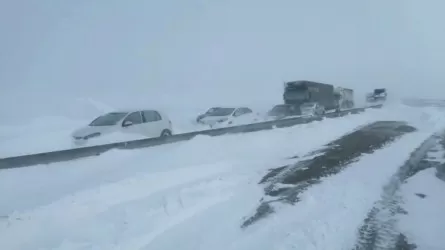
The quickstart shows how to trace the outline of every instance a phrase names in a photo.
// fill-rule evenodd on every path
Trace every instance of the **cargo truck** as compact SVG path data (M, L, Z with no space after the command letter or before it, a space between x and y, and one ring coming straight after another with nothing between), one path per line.
M334 91L335 93L336 98L339 111L340 110L350 109L354 108L355 104L354 103L354 92L352 89L340 87L336 87Z
M312 81L301 80L299 81L284 82L284 90L283 99L285 104L300 106L305 103L311 103L315 102L323 106L326 111L339 109L338 97L335 93L334 86L330 84L326 84Z

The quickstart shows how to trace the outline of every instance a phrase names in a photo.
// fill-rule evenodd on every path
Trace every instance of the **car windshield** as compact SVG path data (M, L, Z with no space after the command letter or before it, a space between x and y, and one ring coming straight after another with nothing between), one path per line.
M236 108L211 108L206 112L206 116L227 116L231 114L232 114L235 109Z
M379 95L386 92L386 90L384 89L375 89L374 92L375 95Z
M124 112L111 112L113 113L108 113L104 115L100 116L94 120L88 125L90 126L112 126L117 124L121 119L125 117L128 113Z

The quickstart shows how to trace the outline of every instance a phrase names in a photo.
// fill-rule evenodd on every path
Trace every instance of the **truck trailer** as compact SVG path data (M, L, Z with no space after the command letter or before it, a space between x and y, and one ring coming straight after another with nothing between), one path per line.
M342 110L346 109L350 109L354 108L355 104L354 103L354 92L352 89L340 87L336 87L334 91L335 93L336 98L338 107L338 109Z
M305 103L314 102L318 103L324 107L326 111L332 110L336 110L339 108L338 101L338 95L335 94L334 86L330 84L326 84L322 83L304 80L300 80L298 81L284 82L284 90L283 99L285 104L300 106Z

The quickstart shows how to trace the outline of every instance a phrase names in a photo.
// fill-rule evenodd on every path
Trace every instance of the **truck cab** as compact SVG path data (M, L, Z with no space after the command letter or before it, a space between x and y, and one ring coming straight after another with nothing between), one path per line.
M375 90L371 93L368 93L366 97L368 103L369 102L373 102L386 101L387 95L386 89L384 88L379 88L377 89L373 89Z

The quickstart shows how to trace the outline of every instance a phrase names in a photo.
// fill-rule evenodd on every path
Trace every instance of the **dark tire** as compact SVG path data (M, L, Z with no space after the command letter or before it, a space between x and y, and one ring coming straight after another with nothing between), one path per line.
M161 137L165 137L173 135L172 134L172 132L171 131L166 129L167 130L163 130L161 134Z

